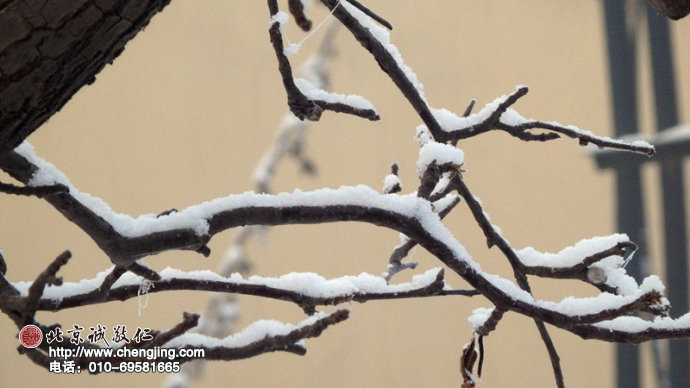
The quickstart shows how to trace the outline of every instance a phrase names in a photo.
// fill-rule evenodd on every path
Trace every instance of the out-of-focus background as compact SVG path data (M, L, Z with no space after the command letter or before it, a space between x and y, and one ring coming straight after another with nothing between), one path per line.
M251 171L269 145L286 109L286 100L268 34L268 9L263 1L173 1L91 85L81 90L65 107L29 139L39 155L59 167L79 189L104 199L118 212L134 215L159 212L253 189ZM431 5L409 0L371 3L373 9L393 23L392 40L423 83L429 103L461 113L473 97L481 106L525 83L531 91L515 108L526 117L558 121L608 136L613 130L602 1L535 0L435 1ZM471 332L466 318L475 307L489 306L482 298L447 297L350 305L351 318L307 342L308 353L304 358L279 352L243 361L208 363L207 377L196 386L280 387L377 387L459 386L458 357ZM557 251L584 238L615 233L614 173L597 169L592 157L570 139L543 144L522 142L501 133L491 133L460 143L466 154L466 181L515 248L531 246L543 251ZM321 121L309 126L307 151L320 171L317 177L302 176L292 160L281 164L273 188L279 192L363 184L379 189L393 162L399 163L405 191L415 190L417 145L412 139L420 119L365 50L343 28L337 38L340 53L332 68L332 91L360 94L374 103L383 119L377 123L326 111ZM276 276L293 271L313 271L327 277L383 272L392 248L399 242L397 233L368 225L344 224L271 228L264 242L252 242L249 247L255 275ZM91 277L110 266L109 261L82 232L40 199L3 196L0 202L0 246L8 263L10 281L31 280L59 253L69 248L75 257L61 272L67 282ZM486 357L481 387L537 387L554 385L548 357L531 320L510 313L485 341ZM203 292L150 294L149 304L138 317L136 300L38 315L39 321L70 326L123 325L167 329L178 323L183 311L203 312L208 296ZM121 387L125 384L157 385L164 376L155 374L53 375L16 354L16 328L6 319L0 319L0 386L36 385ZM614 385L613 344L591 341L551 328L569 387L609 387ZM485 270L511 277L505 258L487 249L484 238L462 203L446 223ZM671 24L682 123L690 119L690 19ZM166 253L146 259L153 268L216 269L234 234L233 230L214 237L208 260L195 253ZM298 322L305 316L295 305L241 296L241 328L262 317ZM569 295L594 295L595 290L573 282L533 280L536 297L555 301ZM647 185L650 230L660 229L658 187ZM316 32L291 59L297 65L319 45L325 29ZM650 99L641 97L641 126L646 132L654 125ZM418 248L411 258L421 262L417 273L441 264ZM646 387L653 387L648 344L642 344ZM651 182L658 182L658 165L647 164L642 175ZM317 24L327 13L316 3L309 14ZM305 34L292 27L286 30L290 41L300 41ZM639 73L646 96L651 88L648 72ZM643 44L638 59L643 70L650 68ZM646 249L659 253L661 244L650 237ZM450 273L447 280L458 289L466 284ZM412 273L402 273L394 279L407 282Z

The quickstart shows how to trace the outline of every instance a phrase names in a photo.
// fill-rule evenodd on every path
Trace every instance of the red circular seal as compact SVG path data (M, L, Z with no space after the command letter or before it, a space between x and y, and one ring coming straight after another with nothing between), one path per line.
M43 336L42 332L37 326L33 325L27 325L22 328L19 334L19 339L22 345L27 348L35 348L41 343Z

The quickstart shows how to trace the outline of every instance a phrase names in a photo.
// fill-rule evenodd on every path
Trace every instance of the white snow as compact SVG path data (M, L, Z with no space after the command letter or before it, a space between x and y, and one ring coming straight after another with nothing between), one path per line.
M220 213L242 208L257 207L281 208L298 206L303 207L350 206L387 211L403 218L413 218L431 236L453 254L448 260L456 260L468 271L474 271L507 297L564 314L594 314L606 309L615 309L650 291L663 292L663 284L655 277L647 278L639 288L621 272L622 257L607 258L598 264L607 272L607 283L612 281L625 284L624 295L603 294L592 298L567 298L560 302L538 301L507 279L483 272L465 249L443 224L428 201L412 196L383 195L366 186L345 187L304 192L297 190L276 195L258 194L251 192L220 198L199 204L166 216L145 215L135 218L113 212L103 201L80 192L70 184L68 179L53 166L34 155L33 148L25 142L16 150L38 168L31 185L43 185L57 182L67 185L76 199L112 224L117 231L127 236L136 236L158 231L189 227L199 233L205 233L207 226L206 220ZM289 274L279 278L252 277L246 280L238 275L232 275L228 280L284 287L316 296L326 296L345 291L374 292L385 290L396 292L427 284L435 279L437 269L425 273L407 284L389 286L378 276L364 274L357 276L327 280L315 274ZM530 248L518 252L525 264L560 266L571 265L580 259L628 238L623 235L613 235L608 237L585 240L554 255L540 254ZM463 151L448 145L429 142L420 151L420 167L434 160L439 164L452 163L458 165L463 163ZM67 296L86 293L95 289L101 284L108 270L94 278L75 283L66 283L60 287L46 287L45 297L59 300ZM221 281L229 281L209 270L187 274L171 269L160 271L164 279L172 276ZM141 285L141 278L128 272L114 286L127 284ZM21 282L15 286L26 294L31 283Z
M532 295L521 289L512 282L497 275L492 274L482 273L481 275L485 278L495 287L499 289L513 300L520 301L541 308L571 316L596 314L606 310L616 309L632 302L647 293L654 291L661 293L664 288L658 277L654 276L649 277L644 280L642 285L632 293L627 295L616 295L608 293L602 293L594 297L581 298L567 297L558 302L539 300L535 300Z
M430 109L436 120L444 131L449 132L464 128L471 128L480 124L490 117L498 108L502 104L506 101L509 95L502 95L486 105L479 111L466 117L459 116L455 113L444 108L430 108ZM509 125L518 125L528 121L513 109L509 109L501 116L500 121ZM521 86L516 87L520 88Z
M84 279L76 283L72 282L65 282L60 286L55 286L49 285L44 288L42 298L53 299L57 306L64 298L76 295L85 294L96 290L103 282L106 276L112 271L113 267L111 267L99 273L93 278L89 279ZM140 285L143 279L131 273L126 273L115 283L119 286L128 285ZM33 282L26 281L13 282L13 286L19 291L22 296L27 296L29 289Z
M426 126L424 125L419 125L418 127L417 125L415 136L412 138L421 146L422 146L432 141L433 141L433 137L432 137L430 132Z
M394 187L399 186L402 190L402 183L400 179L397 175L393 174L389 174L384 178L383 182L383 186L382 188L384 193L389 193Z
M569 125L564 127L576 133L581 135L586 136L615 144L622 145L631 145L644 148L654 149L654 146L648 142L644 140L639 140L629 141L622 139L616 139L605 136L599 136L588 130L583 130L573 125ZM553 121L546 123L558 126L564 126L558 122ZM596 145L590 144L589 147L592 148L597 147Z
M542 301L538 301L536 305L571 316L580 315L596 314L606 310L612 310L633 302L647 293L654 292L662 293L665 288L657 276L651 276L644 279L642 284L636 292L628 295L616 295L605 292L593 297L585 298L566 297L562 301L558 303Z
M108 204L100 198L94 197L87 193L81 192L73 186L67 177L50 163L36 156L33 148L28 142L24 142L14 150L37 167L37 171L28 183L29 186L40 186L51 185L59 183L69 187L69 192L76 200L112 225L117 232L126 237L135 237L165 230L182 229L188 228L194 230L197 235L205 235L208 231L208 225L206 221L193 211L188 212L184 214L176 212L159 217L153 214L147 214L141 215L135 219L128 215L118 213L112 210Z
M444 172L441 177L440 177L438 182L432 191L431 195L433 196L435 194L441 192L446 189L451 180L452 173L450 172Z
M473 130L474 127L480 124L490 117L498 108L502 104L510 97L506 94L497 98L491 102L487 104L479 111L466 117L460 117L455 113L443 108L430 108L430 110L443 131L450 132L461 129ZM581 129L572 125L564 125L555 121L544 121L545 124L564 128L579 136L585 136L615 144L622 145L632 145L637 147L654 149L654 147L648 142L639 138L625 140L623 139L613 139L609 137L597 135L590 131ZM513 109L509 108L500 116L499 121L504 124L511 126L518 126L524 124L535 122L536 120L526 118ZM685 130L680 129L676 132L669 132L668 138L689 136ZM515 88L517 90L525 86L520 85ZM426 129L426 125L422 125L422 129Z
M305 96L313 100L319 100L331 103L340 103L351 106L358 109L366 109L376 111L372 103L361 96L353 94L349 95L345 95L337 93L328 92L317 87L309 81L303 78L295 78L294 80L295 84Z
M440 213L446 209L454 202L457 197L458 199L457 195L449 193L442 198L438 200L433 203L435 213Z
M287 334L294 330L313 324L320 319L327 317L326 313L317 312L306 319L295 325L274 320L262 320L254 322L241 331L233 335L221 339L209 337L198 333L186 333L173 339L162 346L166 348L177 348L186 346L193 347L241 347L268 337L273 337Z
M612 320L595 323L594 326L604 329L622 331L632 333L642 332L649 329L660 330L690 330L690 313L687 313L676 319L668 317L657 317L652 320L645 320L638 317L628 316L618 317Z
M543 253L538 251L532 247L528 247L515 251L522 263L528 266L543 266L555 268L564 268L571 267L581 262L584 258L613 247L620 242L629 242L628 236L624 234L614 234L609 236L597 237L582 240L578 242L573 246L566 247L557 253Z
M494 308L478 308L473 310L472 314L468 317L468 321L470 325L475 331L479 328L485 324L485 323L490 317L494 310Z
M574 245L566 248L557 253L542 253L529 246L515 252L526 266L542 266L554 268L567 268L578 264L587 257L612 247L621 242L629 242L629 237L624 234L615 234L608 236L604 236L581 240ZM628 275L624 268L624 257L613 255L593 264L589 267L598 283L601 279L607 285L618 289L618 293L622 295L631 295L637 293L638 285L634 278Z
M143 215L136 218L115 212L102 200L80 192L72 185L66 177L51 164L36 156L30 144L24 143L15 150L39 168L35 175L41 179L32 178L31 185L43 184L62 183L69 187L70 193L75 199L111 224L116 231L126 237L136 237L155 232L188 228L200 235L208 233L208 224L206 220L220 213L248 207L267 207L271 208L296 207L355 206L381 210L416 219L427 231L453 251L455 258L471 266L475 265L464 247L458 242L441 222L428 201L412 196L383 195L367 186L344 186L337 189L323 189L307 192L297 189L291 193L282 193L275 195L247 192L219 198L186 208L180 211L159 217L152 214ZM440 147L449 152L430 152L440 158L440 162L450 161L458 163L462 161L462 151L454 148ZM429 150L434 150L433 144Z
M301 43L291 43L286 46L285 46L283 50L283 54L287 57L289 57L295 54L299 51L301 47Z
M373 37L378 40L381 44L396 62L398 66L403 72L405 76L415 88L423 99L425 100L424 89L422 84L419 80L417 76L411 68L405 64L401 54L395 45L391 44L389 31L378 25L374 20L346 1L341 1L340 4L364 27L369 30Z
M344 295L380 293L403 292L425 287L434 282L441 268L433 268L422 274L415 275L411 282L393 285L388 285L384 278L366 273L362 273L357 276L348 276L332 279L327 279L315 273L291 273L275 278L269 278L257 276L252 276L245 280L235 273L230 279L239 283L258 284L280 289L292 291L311 297L330 298Z
M617 288L619 294L624 295L629 295L634 293L638 290L638 285L636 280L628 274L624 267L624 259L619 256L614 256L603 259L589 267L602 271L606 278L604 284L612 287Z
M261 285L283 290L296 292L308 297L323 298L331 298L356 294L387 293L398 293L426 287L435 281L442 268L435 268L414 276L411 282L390 285L381 277L365 273L355 276L347 276L331 279L327 279L315 273L291 273L277 277L270 277L252 276L246 279L240 273L234 273L226 278L210 270L186 272L169 267L159 272L162 281L173 279L187 279L203 281L223 282L244 285ZM111 272L112 267L97 274L95 278L82 280L76 283L66 282L60 287L48 286L44 290L43 298L52 299L58 304L66 297L92 292L100 286L107 274ZM118 287L142 284L142 278L129 272L121 277L112 287ZM28 290L33 282L16 282L14 285L24 296L28 295Z
M273 25L275 22L279 23L281 32L286 23L289 21L290 17L286 12L282 11L278 11L276 14L271 16L269 20L269 25Z
M459 167L464 163L464 152L460 149L454 146L447 144L435 142L428 142L422 146L419 152L419 157L417 161L417 172L420 177L424 174L429 164L434 162L438 165L446 165L448 164Z

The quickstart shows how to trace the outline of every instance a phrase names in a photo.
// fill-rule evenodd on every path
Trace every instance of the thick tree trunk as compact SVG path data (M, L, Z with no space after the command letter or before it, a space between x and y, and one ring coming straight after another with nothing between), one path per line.
M0 155L14 148L63 106L82 86L94 82L96 74L107 64L111 63L122 51L126 43L148 24L151 18L168 4L169 0L0 0Z

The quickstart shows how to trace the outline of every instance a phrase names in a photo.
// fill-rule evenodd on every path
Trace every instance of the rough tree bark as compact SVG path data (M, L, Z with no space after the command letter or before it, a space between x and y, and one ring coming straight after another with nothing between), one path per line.
M0 155L13 149L55 113L83 86L94 82L96 74L115 59L123 51L125 44L147 25L152 17L168 4L170 0L56 0L0 0Z

